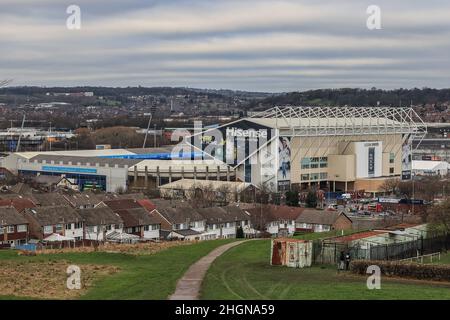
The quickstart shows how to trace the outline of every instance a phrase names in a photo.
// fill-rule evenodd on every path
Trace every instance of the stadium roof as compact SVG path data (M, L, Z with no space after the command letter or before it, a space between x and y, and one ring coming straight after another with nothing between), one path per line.
M346 135L377 134L411 134L415 136L423 137L427 131L426 125L412 108L388 107L327 107L288 106L284 107L275 107L260 113L254 115L247 120L273 128L279 129L283 135L300 136L323 136Z

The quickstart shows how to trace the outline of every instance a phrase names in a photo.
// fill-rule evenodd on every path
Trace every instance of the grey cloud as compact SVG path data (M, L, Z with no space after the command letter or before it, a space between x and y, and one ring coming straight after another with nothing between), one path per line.
M377 0L377 4L382 8L383 30L369 31L365 26L367 16L365 9L373 2L359 0L339 1L325 0L238 1L232 0L120 1L116 0L86 1L26 0L22 1L0 0L0 44L3 53L0 62L0 78L15 78L15 85L133 85L156 86L162 85L276 91L345 86L410 87L416 86L449 87L450 78L445 71L450 68L450 19L446 16L450 9L448 1ZM65 7L74 2L82 7L82 31L69 31L65 29Z

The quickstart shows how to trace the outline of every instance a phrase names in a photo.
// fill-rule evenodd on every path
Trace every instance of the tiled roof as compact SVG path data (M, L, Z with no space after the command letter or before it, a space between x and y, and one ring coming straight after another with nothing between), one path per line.
M9 199L6 199L0 200L0 206L11 206L15 208L18 212L22 212L24 209L28 208L32 208L36 206L30 199L20 198L13 198Z
M28 222L15 208L11 207L0 207L0 225L3 226L11 225L28 224Z
M66 200L71 205L76 208L78 208L81 206L85 206L87 205L94 206L100 203L102 200L98 195L92 192L81 192L83 193L64 194L63 196Z
M198 213L206 219L207 223L211 224L216 223L221 223L250 220L250 216L245 213L245 211L235 206L228 206L226 207L220 207L202 208L197 210Z
M336 211L327 211L311 209L305 209L296 220L296 222L303 223L313 224L328 225L333 225L340 216L342 215L351 221L344 213Z
M287 220L296 220L305 209L300 207L296 207L271 205L265 205L259 206L259 205L254 208L245 209L250 213L253 221L255 219L259 219L262 214L266 220L268 221Z
M164 218L172 224L177 224L186 223L187 221L191 222L196 221L202 221L206 219L197 211L198 210L193 208L179 207L158 207L157 210Z
M122 224L123 222L119 215L114 212L108 207L101 207L99 208L77 209L76 212L82 217L85 222L87 226L105 225L116 224Z
M154 215L150 215L146 209L142 207L138 208L119 210L115 211L120 217L123 221L125 227L132 227L143 226L147 225L160 224L160 220L155 217Z
M125 210L137 208L142 208L142 206L136 201L132 199L122 199L118 200L108 200L103 202L114 211L119 210Z
M25 209L25 213L33 217L42 226L69 223L80 222L84 219L72 208L68 206L47 206L45 207L38 207L29 209Z

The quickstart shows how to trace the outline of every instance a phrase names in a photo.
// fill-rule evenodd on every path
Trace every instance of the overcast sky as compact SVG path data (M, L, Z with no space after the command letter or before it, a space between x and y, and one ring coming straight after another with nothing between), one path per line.
M346 1L326 0L148 0L0 0L0 79L13 78L15 85L63 86L84 85L123 86L185 86L203 88L219 88L276 92L319 88L354 87L403 88L418 87L450 87L450 0L350 0ZM374 4L381 8L382 30L370 30L366 27L367 7ZM81 9L81 30L66 29L67 7L76 3Z

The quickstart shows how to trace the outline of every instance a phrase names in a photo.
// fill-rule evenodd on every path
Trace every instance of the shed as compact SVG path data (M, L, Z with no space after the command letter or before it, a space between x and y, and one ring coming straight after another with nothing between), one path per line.
M277 265L286 266L294 268L302 268L311 266L312 262L312 251L313 249L312 242L310 241L288 238L279 238L277 239L273 239L271 243L271 265Z

